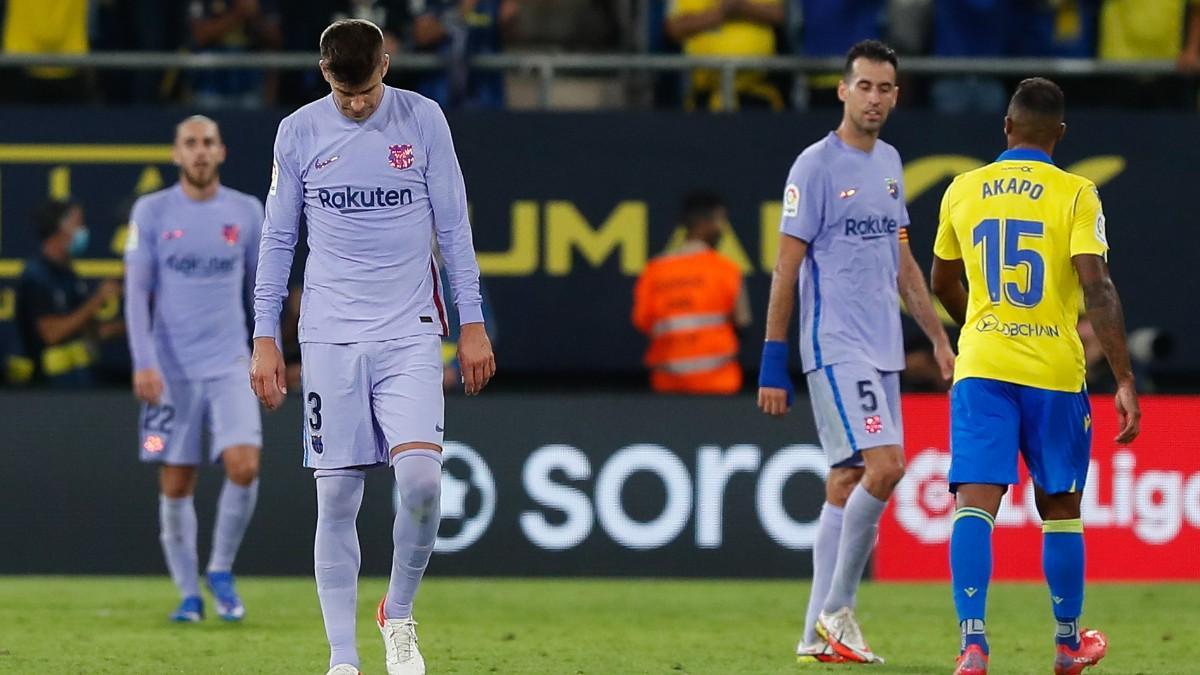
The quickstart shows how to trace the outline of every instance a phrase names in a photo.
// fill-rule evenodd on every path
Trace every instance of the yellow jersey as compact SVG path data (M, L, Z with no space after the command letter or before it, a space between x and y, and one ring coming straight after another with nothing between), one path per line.
M1106 255L1108 249L1103 211L1097 190L1091 180L1060 170L1044 152L1017 148L1004 153L993 163L958 176L944 192L933 253L944 260L963 259L969 291L966 319L959 340L959 355L955 370L956 381L974 376L1056 391L1079 392L1084 388L1085 356L1076 328L1083 296L1071 257L1082 254Z

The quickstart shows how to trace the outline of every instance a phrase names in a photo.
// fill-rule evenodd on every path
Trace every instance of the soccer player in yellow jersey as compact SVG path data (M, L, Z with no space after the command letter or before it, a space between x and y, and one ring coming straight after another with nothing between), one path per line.
M1091 181L1056 168L1050 156L1065 132L1063 93L1055 83L1036 77L1022 81L1011 100L1004 123L1008 150L987 166L959 175L946 191L941 206L932 277L933 290L962 329L951 401L951 465L948 482L958 501L950 547L953 593L963 639L956 674L979 675L987 672L988 648L983 624L991 568L991 531L1003 494L1017 479L1017 454L1022 455L1034 482L1037 508L1043 520L1043 565L1057 622L1055 674L1076 674L1104 657L1107 639L1098 631L1077 629L1084 596L1084 548L1079 507L1089 464L1091 433L1090 403L1084 386L1084 356L1076 325L1082 299L1118 383L1116 406L1120 429L1115 442L1126 445L1139 434L1140 414L1126 343L1121 305L1107 268L1105 220L1096 188Z

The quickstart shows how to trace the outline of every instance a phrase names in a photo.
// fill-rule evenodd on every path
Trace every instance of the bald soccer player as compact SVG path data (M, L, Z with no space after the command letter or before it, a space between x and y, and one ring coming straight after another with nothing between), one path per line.
M226 475L219 502L206 581L220 617L228 622L242 619L246 611L235 589L232 566L257 500L262 425L256 398L244 379L250 353L245 310L253 287L264 210L257 198L220 185L219 168L227 156L217 123L204 116L192 116L178 124L172 154L181 176L175 185L139 198L133 208L126 247L126 322L134 368L132 389L143 405L139 422L141 460L160 464L160 517L161 539L167 566L183 600L170 619L177 622L198 622L205 617L199 586L196 514L193 501L198 466L207 463L223 465ZM210 441L206 449L201 442L205 430Z

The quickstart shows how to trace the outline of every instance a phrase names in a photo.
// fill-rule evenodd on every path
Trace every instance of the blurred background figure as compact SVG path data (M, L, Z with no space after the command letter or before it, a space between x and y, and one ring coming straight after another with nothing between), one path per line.
M856 0L850 3L839 0L790 0L788 28L793 50L796 54L812 57L843 57L854 44L867 39L882 39L888 0ZM823 105L837 105L837 85L842 76L838 71L825 74L797 77L793 98L798 107L807 107L810 102Z
M197 52L240 53L279 50L283 44L280 16L273 0L191 0L188 10L191 48ZM191 100L198 107L207 109L224 108L257 108L274 103L277 96L277 72L238 69L230 70L195 71L191 80Z
M1007 48L1009 14L1006 0L934 0L934 56L950 58L993 58L1005 56ZM995 113L1004 109L1008 96L1000 79L982 75L960 75L940 78L932 84L931 96L934 106L940 112L952 114L975 113Z
M1181 74L1194 76L1200 72L1200 0L1103 0L1099 17L1099 59L1113 61L1172 60ZM1110 88L1106 93L1110 101L1131 106L1189 106L1195 109L1197 102L1195 86L1162 86L1162 79L1141 77L1132 79L1118 88Z
M471 72L467 62L469 56L500 52L503 26L517 13L516 0L410 0L412 19L411 38L414 51L437 54L447 59L445 70L421 76L417 86L418 92L436 101L444 107L499 108L504 106L503 78L497 73Z
M767 57L776 54L776 28L784 24L785 8L782 0L673 0L668 11L666 33L681 46L684 53L693 56L734 57ZM736 108L754 107L781 110L784 106L783 98L777 86L772 83L765 72L744 72L737 75L735 82ZM688 94L685 98L685 109L722 110L720 72L710 69L698 69L692 73Z
M94 341L111 339L123 335L123 323L119 320L101 321L100 315L114 315L121 293L119 280L104 279L94 292L89 293L88 286L72 268L72 260L88 250L89 236L81 205L68 201L51 201L38 208L33 219L41 249L40 254L26 261L18 286L17 303L17 323L26 354L33 364L33 381L56 386L85 386L93 383Z
M1181 72L1200 73L1200 1L1196 0L1103 0L1100 16L1100 58L1110 60L1175 59Z
M84 0L8 0L0 4L3 8L3 52L19 54L75 55L89 53L89 0ZM14 74L17 79L6 83L2 96L30 103L51 103L84 102L90 100L94 89L90 73L78 68L44 67L23 69Z
M685 231L685 239L680 246L649 261L635 286L632 319L635 327L651 339L643 362L651 371L651 386L657 393L732 394L742 389L742 371L738 362L739 340L736 332L751 325L752 319L748 297L738 265L715 250L723 234L729 227L725 205L719 195L709 190L696 190L683 199L680 222Z

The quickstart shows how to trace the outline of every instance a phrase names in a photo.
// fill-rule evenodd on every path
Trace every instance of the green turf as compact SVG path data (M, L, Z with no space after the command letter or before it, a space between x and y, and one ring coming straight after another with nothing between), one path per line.
M839 672L848 666L797 667L791 654L799 632L806 585L796 582L569 580L450 580L428 579L418 599L421 645L431 673L512 674L753 673ZM312 580L288 578L241 579L241 589L250 614L240 626L210 619L199 625L170 625L164 618L175 602L174 591L167 579L0 577L0 673L317 673L325 671L327 651ZM1200 622L1200 585L1091 585L1085 623L1108 631L1112 652L1095 674L1197 673L1193 640L1186 637ZM860 619L873 647L888 659L888 665L869 669L879 673L949 673L958 642L948 588L943 585L867 584L860 594ZM992 587L989 627L993 646L993 673L1049 673L1052 627L1043 586L1003 584ZM383 650L370 615L385 586L381 579L362 582L358 642L366 675L383 675Z

